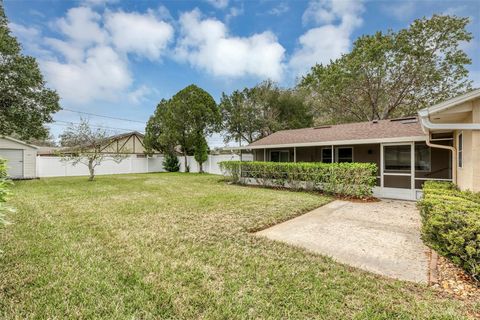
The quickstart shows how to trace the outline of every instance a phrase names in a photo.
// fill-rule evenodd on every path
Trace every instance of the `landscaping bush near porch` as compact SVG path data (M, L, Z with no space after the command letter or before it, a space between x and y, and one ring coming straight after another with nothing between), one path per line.
M327 193L357 197L367 197L372 195L374 184L375 186L377 168L375 164L367 163L288 163L266 162L252 162L226 161L219 164L225 176L229 177L235 183L249 183L253 180L255 184L273 187L287 187L295 189L311 189L320 190Z
M422 227L422 234L425 242L440 254L449 258L455 263L463 268L479 281L480 279L480 194L458 190L452 183L430 182L426 182L423 188L424 194L423 198L419 203L423 222Z

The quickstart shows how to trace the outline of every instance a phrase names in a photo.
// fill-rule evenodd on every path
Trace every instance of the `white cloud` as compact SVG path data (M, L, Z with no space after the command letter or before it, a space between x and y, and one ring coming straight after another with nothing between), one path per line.
M415 11L415 3L412 1L394 1L389 4L382 7L382 11L400 21L403 21L410 20Z
M364 9L362 0L344 0L340 1L330 0L317 0L315 1L310 1L308 6L302 17L303 24L307 24L312 22L318 25L325 24L332 24L338 22L345 27L352 28L360 25L363 22L360 16Z
M281 2L280 4L274 7L268 11L268 14L276 16L280 16L289 11L290 9L289 5L285 2Z
M18 24L10 22L8 25L10 30L16 37L23 40L22 45L26 49L32 54L39 56L45 56L49 54L49 52L41 47L36 41L41 34L40 30L34 27L28 27Z
M84 61L83 60L85 56L85 52L84 47L75 43L65 41L54 38L48 38L48 37L44 39L44 43L50 46L54 50L60 53L64 58L68 62L72 62L72 63Z
M328 25L317 28L314 28L309 30L299 38L300 48L296 50L290 61L290 64L293 69L300 72L304 72L317 63L325 64L341 56L341 54L347 52L350 46L349 33L341 27L332 25Z
M110 100L114 100L118 97L118 93L128 88L132 82L132 78L127 68L125 61L111 48L107 46L97 46L87 50L85 60L81 62L73 63L63 63L54 60L44 61L40 64L49 82L54 88L58 90L61 96L67 103L78 104L85 104L95 99Z
M338 58L349 50L351 42L351 35L355 28L359 27L363 22L361 15L364 9L362 2L353 0L348 1L320 0L318 1L311 1L302 18L304 24L314 23L321 26L310 29L299 38L299 46L294 52L290 60L289 64L295 75L299 75L307 71L317 63L325 63Z
M132 13L128 13L121 11L116 12L108 12L105 17L105 23L106 29L110 31L113 44L119 49L125 52L130 52L142 55L152 60L159 58L166 48L168 43L173 37L174 31L171 25L163 21L159 20L150 12L146 14Z
M161 58L173 36L173 27L159 16L167 13L160 7L158 11L148 11L146 14L107 11L102 16L88 7L77 7L69 9L65 16L50 24L60 35L56 37L44 37L39 30L18 25L12 27L30 46L34 45L45 52L39 56L39 62L48 83L58 91L64 103L78 105L85 104L97 100L106 100L110 101L126 98L133 103L140 103L148 93L152 93L145 87L139 87L129 93L133 79L128 67L128 53L134 53L139 57L145 57L152 60Z
M142 85L136 89L132 91L128 94L128 98L131 103L137 105L144 101L145 101L146 97L154 91L150 88L144 85Z
M77 7L68 10L66 17L58 19L55 24L61 33L68 37L72 42L76 42L78 45L85 46L96 44L102 44L107 41L108 35L101 27L99 23L101 20L101 15L86 7Z
M182 14L180 18L181 37L178 41L175 52L178 59L189 62L193 66L203 69L216 76L235 77L252 76L277 80L281 79L283 71L283 62L285 49L279 44L275 35L269 31L247 37L234 37L229 35L225 24L215 19L210 18L202 19L199 9Z
M226 23L227 23L233 18L242 15L244 12L243 6L241 7L232 7L230 8L228 13L225 18Z
M218 9L224 9L228 6L229 2L229 0L206 0L207 2L213 6Z

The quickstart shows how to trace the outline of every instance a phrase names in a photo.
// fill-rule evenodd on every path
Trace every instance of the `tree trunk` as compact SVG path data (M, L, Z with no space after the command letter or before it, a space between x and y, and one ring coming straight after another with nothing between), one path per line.
M199 173L204 173L203 168L203 163L199 163Z
M90 175L89 177L89 181L93 181L94 179L94 172L93 161L91 158L88 163L88 167Z
M187 154L185 151L184 155L184 159L185 163L184 162L185 168L185 172L189 172L189 167L187 161Z

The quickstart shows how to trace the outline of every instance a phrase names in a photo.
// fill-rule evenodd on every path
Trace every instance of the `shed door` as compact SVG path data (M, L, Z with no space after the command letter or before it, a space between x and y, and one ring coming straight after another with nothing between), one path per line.
M8 168L7 172L9 177L16 178L23 178L23 150L19 149L0 149L0 157L1 157L7 160L7 166Z

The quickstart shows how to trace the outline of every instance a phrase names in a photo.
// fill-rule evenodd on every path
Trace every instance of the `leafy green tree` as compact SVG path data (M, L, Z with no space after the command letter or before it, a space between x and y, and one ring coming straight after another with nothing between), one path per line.
M226 142L233 141L245 141L250 143L258 139L260 135L260 131L263 125L262 117L258 116L258 109L255 103L250 98L250 89L245 89L242 91L235 90L231 95L222 94L220 106L224 131L224 139Z
M202 173L204 172L203 167L203 163L208 160L208 152L209 150L208 145L206 140L204 136L199 136L196 140L194 151L194 157L197 162L199 165L199 172Z
M222 94L220 106L222 117L223 129L225 132L225 141L244 141L251 143L272 133L278 130L300 128L311 126L313 122L313 118L310 106L307 103L301 90L281 89L273 82L269 81L265 81L252 88L246 88L241 91L235 91L230 95Z
M459 45L472 40L472 35L466 29L469 18L435 15L430 18L417 19L407 28L397 32L389 31L385 33L379 32L361 37L355 41L352 51L327 65L317 65L301 80L299 87L306 90L309 96L309 100L313 102L320 120L331 123L357 121L367 121L415 114L417 110L465 92L471 88L471 83L468 79L468 71L465 66L472 62Z
M166 152L178 149L185 159L185 165L187 162L187 156L193 153L196 141L200 137L204 138L210 134L219 131L220 127L220 115L218 107L214 100L208 92L194 85L190 85L176 93L170 100L162 100L158 106L154 114L150 119L146 128L146 142L147 148L152 148L161 151ZM186 172L190 168L186 165Z
M153 153L154 150L168 154L175 154L175 149L178 143L176 134L169 126L173 120L171 114L170 101L168 100L162 99L157 106L155 111L147 123L145 132L144 143L147 153Z
M21 47L16 38L12 36L8 27L8 22L3 7L3 2L0 0L0 134L5 135L12 135L27 140L31 138L42 138L47 136L48 132L44 125L46 123L52 122L51 114L60 111L59 98L56 92L47 88L35 58L21 54Z

